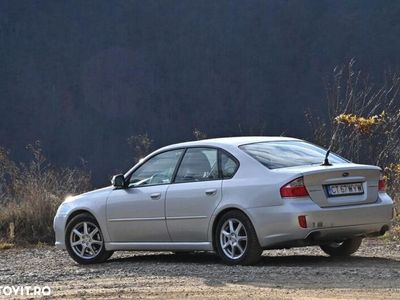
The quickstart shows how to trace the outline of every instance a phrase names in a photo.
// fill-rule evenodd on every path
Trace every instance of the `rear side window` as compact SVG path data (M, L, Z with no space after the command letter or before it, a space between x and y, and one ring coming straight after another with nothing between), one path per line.
M217 156L218 150L210 148L189 148L186 152L180 165L175 179L176 183L188 182L192 182L212 180L218 179L218 167Z
M299 166L305 165L322 164L327 150L324 149L310 143L299 141L278 141L274 142L263 142L244 145L238 147L270 169L274 169L281 168ZM347 163L348 161L332 153L329 156L329 162L333 164L336 163Z

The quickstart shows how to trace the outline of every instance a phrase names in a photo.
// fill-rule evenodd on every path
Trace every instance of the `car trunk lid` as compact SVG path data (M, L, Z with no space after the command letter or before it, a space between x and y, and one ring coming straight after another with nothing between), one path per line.
M323 166L317 165L286 168L281 168L278 172L300 173L303 177L305 186L312 200L322 208L349 205L358 205L372 203L376 202L378 195L378 183L380 176L380 168L375 166L352 164L354 163L346 163L329 166Z

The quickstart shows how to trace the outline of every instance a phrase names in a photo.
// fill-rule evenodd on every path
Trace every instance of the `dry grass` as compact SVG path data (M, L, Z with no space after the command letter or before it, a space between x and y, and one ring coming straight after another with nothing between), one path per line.
M2 184L3 203L0 212L0 240L6 241L18 244L43 242L51 244L54 240L54 235L52 227L53 218L58 207L65 197L70 194L81 193L89 188L90 176L85 172L75 169L59 169L55 168L48 163L43 153L39 143L27 146L32 153L33 158L29 165L17 164L9 159L8 153L4 149L0 149L0 166L8 166L1 169L0 177Z
M2 250L6 250L11 249L15 247L15 244L6 242L0 242L0 251Z
M395 241L400 242L400 202L398 197L397 200L395 204L395 216L393 221L392 228L390 231L385 234L384 238Z

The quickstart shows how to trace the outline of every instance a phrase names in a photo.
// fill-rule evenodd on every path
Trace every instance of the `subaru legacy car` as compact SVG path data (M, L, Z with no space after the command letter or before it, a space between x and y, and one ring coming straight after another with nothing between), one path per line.
M189 251L215 251L225 263L247 265L257 263L264 249L275 249L316 245L330 256L343 256L350 255L357 251L364 237L382 235L389 230L393 216L393 202L385 191L385 184L379 167L353 163L320 147L299 139L282 137L234 137L212 139L175 144L160 149L147 156L127 172L113 177L111 186L68 198L60 205L54 220L57 248L65 249L76 262L84 264L105 262L116 250L138 250L182 252Z

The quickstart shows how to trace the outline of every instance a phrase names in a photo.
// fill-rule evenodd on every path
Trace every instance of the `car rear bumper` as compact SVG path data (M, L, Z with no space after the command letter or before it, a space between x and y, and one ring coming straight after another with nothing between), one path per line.
M323 243L323 241L346 239L357 236L378 235L382 234L390 228L391 220L393 216L393 203L390 197L386 194L380 193L376 203L371 204L321 208L309 198L299 199L285 199L284 204L279 206L250 208L246 211L252 221L257 233L260 244L264 249L287 247ZM298 217L305 216L307 223L307 228L300 227Z

